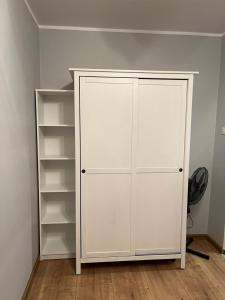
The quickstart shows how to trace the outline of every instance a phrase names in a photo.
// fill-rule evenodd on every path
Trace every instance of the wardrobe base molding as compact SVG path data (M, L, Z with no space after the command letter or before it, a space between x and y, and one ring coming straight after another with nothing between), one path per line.
M176 259L180 259L182 258L182 254L166 254L161 255L157 254L157 255L136 256L132 256L124 257L125 256L119 257L113 257L95 258L83 258L79 261L82 263L90 263L107 262L111 262L130 261L134 261L153 260L163 260Z

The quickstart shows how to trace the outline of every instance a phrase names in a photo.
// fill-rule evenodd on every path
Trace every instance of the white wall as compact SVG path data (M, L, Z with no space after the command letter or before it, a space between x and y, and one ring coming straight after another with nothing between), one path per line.
M209 225L209 234L222 248L223 244L224 235L225 217L225 135L221 135L221 130L224 125L225 127L225 38L224 36L222 43L221 73L220 78L220 83L218 103L217 118L216 131L215 146L214 155L213 174L212 187L210 208Z
M193 215L195 223L193 230L190 232L201 233L207 233L211 182L212 174L212 165L216 119L217 102L219 81L220 54L221 48L221 39L212 37L184 36L159 35L118 33L53 30L40 30L41 82L41 88L61 88L68 85L72 80L67 70L70 67L106 68L127 69L177 70L186 71L199 71L200 75L195 78L194 89L192 132L191 145L191 172L196 168L200 166L205 166L209 169L210 177L209 186L203 201L193 208Z
M39 86L39 45L38 30L25 6L23 0L0 0L0 101L1 105L0 112L0 255L1 259L0 268L0 299L5 300L17 300L21 298L34 264L38 255L37 190L35 128L34 88Z

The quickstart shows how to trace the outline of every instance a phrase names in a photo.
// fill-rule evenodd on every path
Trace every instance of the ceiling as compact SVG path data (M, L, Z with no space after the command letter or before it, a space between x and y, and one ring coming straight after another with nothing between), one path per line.
M225 0L26 0L28 3L39 25L60 26L87 27L102 28L125 29L149 30L160 31L180 31L191 32L214 33L222 34L225 30Z

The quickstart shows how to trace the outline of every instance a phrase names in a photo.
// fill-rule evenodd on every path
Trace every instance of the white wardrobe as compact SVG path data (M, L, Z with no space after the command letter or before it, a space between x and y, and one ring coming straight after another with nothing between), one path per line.
M75 106L76 181L76 273L81 273L81 263L132 260L167 259L181 259L181 268L185 267L185 253L188 175L193 77L194 73L126 71L104 70L78 70L70 69L74 76Z
M43 237L43 249L47 249L42 255L52 254L64 257L76 253L76 273L81 274L81 264L95 262L164 259L181 259L181 268L185 268L185 253L188 181L192 94L194 73L190 72L176 72L70 69L74 82L74 102L69 101L70 109L67 114L73 113L66 128L64 123L58 123L64 128L39 128L40 141L46 141L47 149L46 155L57 155L58 162L40 161L40 181L49 179L51 183L65 177L70 184L70 190L61 189L59 194L53 189L54 195L47 189L40 191L42 212L46 217L47 205L64 205L64 223L53 227L44 223L40 227ZM54 138L49 137L52 133L56 136L65 136L64 141L69 144L69 136L72 146L75 141L75 149L69 148L69 154L62 150L54 150L58 145ZM62 177L53 172L60 167L70 173ZM54 174L45 177L42 173L45 168ZM61 235L65 229L64 241L53 231L58 230ZM55 253L53 245L60 245L61 253ZM56 203L52 200L56 196ZM50 105L45 107L51 109ZM75 208L75 217L73 203Z

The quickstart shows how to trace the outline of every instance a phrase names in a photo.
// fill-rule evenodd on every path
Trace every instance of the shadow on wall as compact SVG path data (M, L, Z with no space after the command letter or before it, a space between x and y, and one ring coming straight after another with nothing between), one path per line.
M68 84L63 87L62 86L62 90L73 90L74 88L74 83L72 82Z

